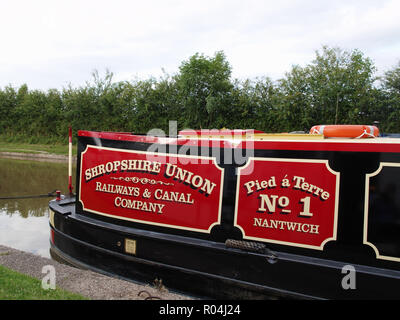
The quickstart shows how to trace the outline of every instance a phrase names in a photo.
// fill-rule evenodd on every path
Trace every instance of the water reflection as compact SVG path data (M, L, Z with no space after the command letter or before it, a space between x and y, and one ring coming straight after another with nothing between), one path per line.
M49 252L49 231L48 216L49 214L48 203L51 198L39 198L19 199L1 200L5 197L48 194L56 189L60 190L65 194L68 190L68 165L65 163L57 163L30 161L24 160L0 159L0 244L41 255L45 257L50 257Z
M1 210L0 213L0 244L18 249L23 251L30 252L45 257L50 258L49 249L49 224L47 215L40 217L31 217L27 218L17 215L12 215L14 216L7 215L5 211Z

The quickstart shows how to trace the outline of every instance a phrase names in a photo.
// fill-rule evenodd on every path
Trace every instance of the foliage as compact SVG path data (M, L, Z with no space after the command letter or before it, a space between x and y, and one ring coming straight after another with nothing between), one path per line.
M386 72L384 77L384 81L383 81L385 89L391 92L400 94L400 60L397 65L393 69Z
M16 89L10 85L0 89L0 136L9 141L17 140L32 143L49 143L64 142L70 125L74 130L123 131L139 133L145 133L154 128L159 128L168 133L170 119L178 122L178 129L189 128L250 128L271 132L306 130L316 124L353 123L371 124L377 120L382 132L400 132L400 62L378 79L375 75L376 69L371 60L358 50L348 51L324 46L316 54L315 59L305 66L296 65L281 79L274 82L267 76L254 79L232 79L232 68L222 50L210 57L197 53L181 63L176 75L165 74L159 79L135 79L131 81L114 82L112 73L108 69L102 78L96 70L92 75L92 80L84 86L75 88L70 85L62 90L51 89L46 92L38 90L30 90L26 84Z
M321 53L317 52L315 61L303 68L299 66L294 66L291 72L286 74L286 78L281 80L282 97L283 107L287 125L292 128L297 125L303 128L308 128L317 123L343 124L350 123L369 123L375 119L369 119L370 108L374 101L372 94L375 70L370 59L364 58L362 53L356 49L350 53L337 48L329 48L324 46Z
M400 60L397 65L393 67L393 69L386 71L382 79L382 87L379 91L380 98L379 101L381 105L381 122L385 125L384 129L389 132L399 132L400 114Z
M180 101L183 107L184 125L193 128L201 128L220 127L229 124L228 116L230 112L229 103L229 96L232 89L232 84L230 80L231 72L231 68L224 55L223 52L217 52L213 58L206 57L197 53L188 60L183 62L179 69L180 73L175 77L180 96Z

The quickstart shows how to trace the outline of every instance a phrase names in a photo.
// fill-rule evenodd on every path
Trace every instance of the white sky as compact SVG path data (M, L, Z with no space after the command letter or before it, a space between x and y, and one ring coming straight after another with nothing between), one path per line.
M400 61L400 0L394 0L298 0L240 0L149 0L143 1L129 0L0 0L0 89L10 84L17 87L24 83L31 89L65 88L69 83L74 87L83 85L92 79L91 73L97 69L102 77L107 69L114 73L114 81L140 79L162 76L162 68L169 74L177 73L180 64L197 52L212 56L217 51L223 50L233 70L233 78L253 78L259 76L268 76L275 80L284 76L294 64L305 65L315 59L315 51L321 49L324 44L350 51L357 48L373 60L380 74L392 68Z

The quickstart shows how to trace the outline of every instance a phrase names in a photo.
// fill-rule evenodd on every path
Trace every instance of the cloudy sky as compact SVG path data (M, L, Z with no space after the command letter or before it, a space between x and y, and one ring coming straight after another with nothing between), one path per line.
M114 81L140 79L161 76L163 68L168 75L176 73L180 64L197 52L212 56L217 51L223 51L232 67L233 77L241 79L268 76L275 80L284 76L294 64L305 65L311 62L323 45L349 50L358 49L373 60L380 73L394 67L400 60L400 0L394 0L277 0L149 0L143 1L125 0L0 0L0 88L10 85L17 87L26 82L31 89L63 88L70 84L75 88L91 80L91 74L95 69L103 76L107 69L114 73Z

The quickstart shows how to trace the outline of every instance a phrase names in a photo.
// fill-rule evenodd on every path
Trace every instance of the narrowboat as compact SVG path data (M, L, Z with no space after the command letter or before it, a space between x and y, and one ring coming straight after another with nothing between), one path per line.
M167 289L201 298L222 299L400 299L400 139L378 136L378 128L370 126L316 126L308 133L268 134L253 130L184 130L175 135L142 135L129 133L77 131L78 147L75 192L50 201L51 254L71 264L129 280L145 283L162 283Z

